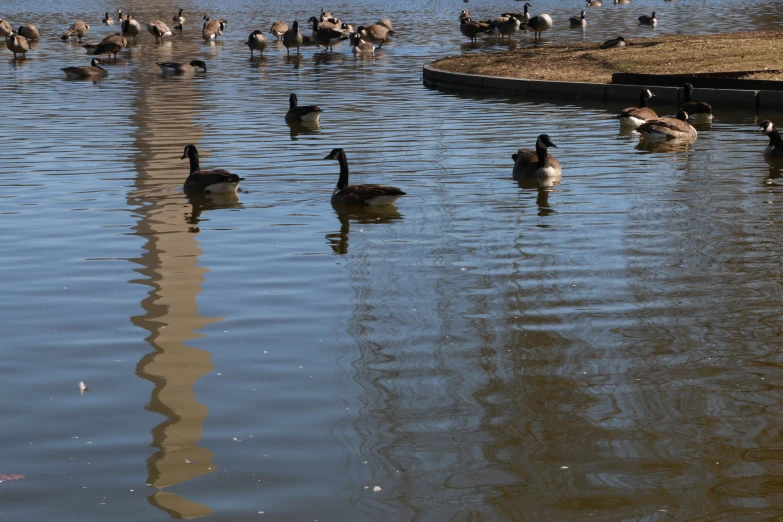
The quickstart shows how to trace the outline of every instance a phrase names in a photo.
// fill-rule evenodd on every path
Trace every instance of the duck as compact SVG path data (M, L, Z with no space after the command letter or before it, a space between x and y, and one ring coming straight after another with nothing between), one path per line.
M779 132L770 120L764 120L760 125L760 131L769 137L769 143L764 152L764 157L771 158L783 159L783 139L781 139Z
M618 36L617 38L611 39L606 41L598 47L601 49L609 49L626 47L627 43L623 36Z
M176 24L181 25L185 22L185 18L183 16L183 11L185 11L181 8L179 8L178 14L173 16L172 21Z
M102 77L108 75L108 72L99 65L103 63L99 58L92 58L90 66L75 66L63 68L61 69L66 75L68 79L81 79Z
M164 37L168 36L172 36L172 33L168 26L163 22L159 20L154 20L147 23L147 29L149 33L153 35L156 39L156 43L162 41Z
M639 107L627 107L615 118L619 118L621 127L637 128L650 120L659 119L657 113L648 107L648 100L655 96L649 89L643 89L640 94L639 103Z
M12 29L10 24L7 20L0 18L0 36L4 37L4 38L8 36L12 33Z
M332 46L336 43L347 38L347 36L341 32L331 27L327 27L315 17L311 17L307 22L312 23L312 33L313 39L316 45L324 47L332 51Z
M468 15L461 19L460 32L471 40L474 44L479 34L490 31L491 27L489 23L472 21L468 13Z
M693 122L699 124L708 124L712 122L714 118L711 105L706 102L696 102L692 101L692 97L694 88L691 83L686 83L684 87L685 99L685 104L681 106L681 109L688 113Z
M345 151L341 148L335 148L323 159L328 160L338 160L340 167L340 173L338 181L330 199L332 204L351 204L371 206L381 206L390 205L395 202L397 198L407 194L400 189L395 187L374 184L348 185L349 169Z
M273 24L270 30L270 33L277 38L278 42L287 30L288 32L288 24L281 20L276 20Z
M204 19L204 23L202 32L202 36L204 40L208 40L215 39L223 33L227 24L227 20L223 19L210 20L209 16L205 15Z
M122 22L128 19L130 15L127 14L123 15L121 9L117 9L118 17L118 21L121 22Z
M298 102L296 94L292 93L289 98L289 109L285 116L285 121L296 121L304 123L315 124L319 123L320 117L323 110L316 105L298 106Z
M527 149L520 149L511 157L514 162L513 175L514 178L530 177L552 179L562 177L562 169L557 159L552 155L548 153L548 147L558 148L547 134L542 134L537 137L535 150Z
M73 23L65 33L61 37L62 40L68 40L70 37L75 36L77 37L79 42L81 42L83 37L89 32L90 28L89 24L85 22L80 20Z
M200 68L205 73L207 72L207 68L205 62L201 60L194 60L188 63L172 62L156 62L156 63L164 74L171 74L180 75L195 72Z
M513 16L519 19L523 25L530 21L531 16L529 12L529 8L531 7L531 3L525 3L523 7L523 13L516 13L510 12L504 13L500 16Z
M587 25L587 21L585 17L585 12L583 9L580 16L573 16L569 18L570 26L573 27L584 27Z
M32 24L27 24L18 28L17 33L21 36L25 37L28 41L39 40L39 32L36 26Z
M376 48L374 44L362 40L361 36L355 34L350 36L350 40L353 48L353 53L355 54L374 53Z
M82 46L89 52L87 53L93 55L108 54L113 54L116 62L118 53L127 47L127 39L120 34L116 34L105 37L99 44L86 44Z
M135 38L141 31L141 27L139 23L129 14L125 18L121 23L121 28L122 36L128 37L133 37L135 42Z
M248 46L251 51L251 59L253 56L253 51L257 49L261 55L268 45L268 41L266 37L261 30L254 30L249 36L247 40L244 45Z
M395 34L392 30L389 29L384 25L376 23L365 26L360 26L357 28L357 32L365 42L378 43L380 48L387 41L389 37Z
M697 138L697 132L688 122L689 115L686 111L680 110L677 114L676 118L665 117L647 121L636 129L640 134L643 140L652 141L659 141L678 140L692 142Z
M8 49L13 52L15 60L17 58L16 54L22 54L24 59L26 58L26 54L29 50L29 45L25 37L19 35L15 32L13 32L6 37L6 44Z
M111 16L110 18L109 12L105 12L105 15L102 21L105 25L109 26L114 24L114 20Z
M528 27L534 29L534 34L536 38L540 38L542 32L547 30L552 27L552 20L549 14L544 13L539 15L532 17L528 23Z
M643 15L638 17L639 23L641 25L657 26L657 21L655 11L653 11L651 16Z
M200 168L198 151L195 145L190 144L184 147L182 159L188 158L190 162L190 172L184 184L184 188L185 192L210 194L216 194L235 193L239 187L239 183L244 179L223 169L203 170Z
M296 47L297 51L297 56L300 52L300 48L303 43L303 38L299 30L299 26L298 21L295 20L291 29L287 30L283 35L283 43L287 50L287 55L290 56L290 47Z

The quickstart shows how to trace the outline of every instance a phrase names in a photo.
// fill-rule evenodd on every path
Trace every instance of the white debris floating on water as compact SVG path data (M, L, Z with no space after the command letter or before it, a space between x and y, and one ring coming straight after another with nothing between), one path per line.
M375 493L382 491L382 488L380 486L376 486L373 488L373 492L377 492Z
M84 394L84 392L89 390L89 388L83 381L79 381L79 389L81 394Z

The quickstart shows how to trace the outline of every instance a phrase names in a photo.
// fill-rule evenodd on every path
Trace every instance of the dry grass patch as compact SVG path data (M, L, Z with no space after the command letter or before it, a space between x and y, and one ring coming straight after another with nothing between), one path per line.
M657 74L682 74L741 71L765 71L745 77L750 79L783 80L783 61L771 61L770 57L780 56L783 43L783 31L754 31L750 32L695 36L669 36L657 38L627 40L630 44L625 48L600 50L597 43L580 43L516 50L499 53L474 53L445 58L432 64L437 68L448 71L504 77L576 82L610 83L612 73L623 72Z

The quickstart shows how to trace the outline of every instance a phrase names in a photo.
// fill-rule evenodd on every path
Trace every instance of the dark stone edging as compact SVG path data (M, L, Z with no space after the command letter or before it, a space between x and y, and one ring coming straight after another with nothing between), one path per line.
M536 80L508 78L445 71L428 64L423 66L423 81L428 86L468 92L476 92L520 96L599 101L638 101L640 90L649 86ZM783 91L772 91L713 89L703 89L695 88L694 99L709 100L712 106L763 110L783 108ZM679 105L685 102L683 88L654 86L649 87L661 102Z

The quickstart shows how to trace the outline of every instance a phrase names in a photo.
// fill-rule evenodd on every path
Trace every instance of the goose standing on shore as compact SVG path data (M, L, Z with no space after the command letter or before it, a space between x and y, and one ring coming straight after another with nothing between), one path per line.
M29 41L39 40L39 32L37 27L33 24L26 24L18 29L18 34L24 37Z
M545 31L551 28L553 23L552 19L549 14L544 13L539 15L532 17L528 23L528 27L534 29L534 38L540 38L543 31Z
M107 71L99 66L99 65L103 63L99 58L92 58L90 66L76 66L64 68L61 69L66 75L68 79L75 79L98 78L108 75Z
M129 14L128 14L121 24L122 37L123 36L127 38L133 37L134 43L136 37L141 31L141 27L139 23Z
M12 29L10 24L7 20L0 18L0 36L4 37L4 38L8 36L12 33Z
M641 25L646 25L653 26L653 27L657 25L657 20L655 11L653 11L651 16L643 15L638 17L639 23Z
M340 167L340 173L338 182L332 194L331 199L332 204L354 204L370 206L380 206L391 205L399 197L407 193L396 187L373 184L349 185L349 170L344 148L335 148L323 159L328 160L338 160Z
M14 31L6 37L6 43L7 47L14 55L14 59L17 58L16 54L22 54L24 59L26 58L26 54L29 50L29 45L26 39L22 36L17 35Z
M694 87L691 83L686 83L684 87L685 101L686 103L680 108L689 114L692 121L698 124L708 124L712 122L714 118L711 105L706 102L694 102L692 99Z
M118 53L127 47L127 39L123 36L119 34L116 34L105 37L99 44L86 44L82 46L87 50L88 54L95 55L106 54L113 55L116 62Z
M598 47L601 49L609 49L626 47L627 43L623 36L618 36L617 38L611 39L606 41Z
M662 141L675 140L684 141L692 143L697 137L697 131L687 121L689 116L686 111L680 110L677 114L676 118L667 117L649 120L639 127L637 129L643 140L652 141Z
M69 27L69 28L61 37L62 40L67 40L71 37L76 36L81 43L83 37L89 32L90 28L89 24L83 21L77 21Z
M287 23L281 20L276 20L273 24L270 30L270 33L277 38L278 42L285 33L289 29Z
M585 17L585 12L583 9L580 16L573 16L569 18L570 26L573 27L584 27L587 25L587 21Z
M295 93L292 93L289 98L289 109L285 116L285 121L295 121L308 124L315 124L319 123L321 113L323 112L322 109L315 105L299 106L297 97Z
M760 125L760 131L769 137L769 143L763 153L765 158L776 159L783 159L783 140L780 135L779 132L770 120L764 120Z
M190 144L184 148L182 159L188 158L190 162L190 172L184 184L184 188L185 192L195 193L216 194L235 193L239 186L240 181L244 179L223 169L203 170L200 168L198 151L194 145Z
M536 141L536 146L535 150L527 149L520 149L511 157L514 161L513 176L515 179L529 177L553 179L562 177L562 169L557 159L552 155L548 153L548 147L558 148L547 134L540 134Z
M619 119L621 127L637 128L650 120L658 119L657 113L648 107L648 100L655 96L649 89L643 89L640 94L639 103L639 107L627 107L615 118Z
M207 69L205 62L201 60L194 60L188 63L172 62L155 62L161 69L162 73L167 74L182 75L195 72L200 68L206 73Z
M248 39L245 43L246 47L247 45L251 51L251 57L252 59L254 50L258 50L260 54L263 54L263 51L267 48L268 44L268 40L261 30L255 30L249 35Z
M291 29L287 30L283 35L283 43L287 50L287 55L290 56L290 47L296 47L298 56L300 53L300 48L303 42L303 38L301 33L299 31L299 26L298 21L295 20Z

